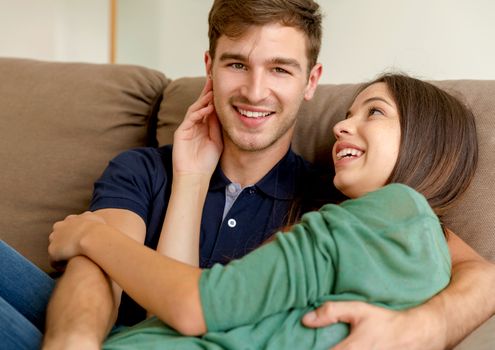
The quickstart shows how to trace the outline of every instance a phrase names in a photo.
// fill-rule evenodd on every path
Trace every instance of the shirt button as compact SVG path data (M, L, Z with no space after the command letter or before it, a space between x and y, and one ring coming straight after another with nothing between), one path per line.
M232 183L228 185L228 189L229 193L234 194L236 192L236 188L234 184L232 184Z
M235 219L229 219L227 223L229 227L233 228L235 227L237 223Z

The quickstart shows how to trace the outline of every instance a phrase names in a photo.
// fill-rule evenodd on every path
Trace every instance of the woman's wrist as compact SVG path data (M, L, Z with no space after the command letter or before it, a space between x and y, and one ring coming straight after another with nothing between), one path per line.
M90 221L86 221L81 229L81 234L78 241L78 249L80 254L90 258L92 247L96 244L101 244L94 240L104 239L108 232L114 229L106 224Z
M198 173L178 174L174 173L173 178L172 187L177 190L177 189L181 189L181 194L183 191L187 191L199 193L206 193L209 187L209 184L211 177L209 174Z

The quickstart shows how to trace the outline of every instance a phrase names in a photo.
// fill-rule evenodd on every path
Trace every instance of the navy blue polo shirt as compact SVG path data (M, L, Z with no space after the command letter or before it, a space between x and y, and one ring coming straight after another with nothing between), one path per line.
M308 162L289 150L274 168L257 183L242 190L223 220L226 188L231 184L218 166L211 179L202 217L200 245L200 267L210 267L216 263L224 264L233 259L240 258L258 246L286 223L287 215L296 195L305 191L308 184L314 184L310 177L313 172ZM95 183L93 197L90 207L91 211L107 208L127 209L139 215L146 224L146 232L145 245L154 249L157 245L169 198L172 176L172 147L168 145L160 148L139 148L124 152L111 161L99 180ZM144 319L145 313L128 296L124 295L119 313L119 324L131 325Z

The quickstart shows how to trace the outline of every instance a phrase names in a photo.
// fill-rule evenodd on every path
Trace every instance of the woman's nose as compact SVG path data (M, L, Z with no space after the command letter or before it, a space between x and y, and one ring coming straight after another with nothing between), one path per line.
M346 134L350 134L352 131L352 126L350 120L351 119L345 119L340 121L334 125L333 130L335 137L338 138L343 135Z

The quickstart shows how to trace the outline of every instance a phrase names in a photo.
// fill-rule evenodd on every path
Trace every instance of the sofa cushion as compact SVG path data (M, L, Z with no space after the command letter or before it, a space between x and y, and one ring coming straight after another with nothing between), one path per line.
M2 164L0 191L2 198L0 202L0 237L45 270L49 270L47 251L48 235L54 222L71 213L78 213L86 210L91 196L93 183L99 176L109 160L123 150L156 142L154 132L157 108L168 81L163 74L149 69L132 66L45 62L30 60L1 58L0 63L0 127L2 134L0 141L0 160ZM153 135L150 140L148 133L151 128Z
M495 262L495 187L492 182L495 171L495 105L495 81L476 81L458 80L456 81L438 81L434 83L462 98L473 110L476 117L480 151L479 167L471 186L455 207L445 215L444 220L447 225L483 256ZM358 88L358 84L344 84L338 85L324 84L319 86L313 99L302 104L300 111L292 145L293 149L310 161L325 166L331 166L331 148L335 140L332 131L333 125L343 118ZM159 116L157 136L159 144L172 143L173 132L184 116L189 105L195 101L206 79L204 77L178 79L170 83L165 92Z
M479 161L475 176L472 183L456 207L452 208L445 216L444 220L447 226L453 229L457 233L478 252L495 263L495 188L494 184L495 166L495 119L495 81L468 80L433 82L438 86L461 98L468 104L475 114L476 119L479 149Z
M205 78L201 77L195 77L191 78L188 77L184 78L180 78L171 82L164 91L164 98L160 106L157 125L157 139L159 145L173 144L173 134L183 119L188 108L198 97L205 83Z

